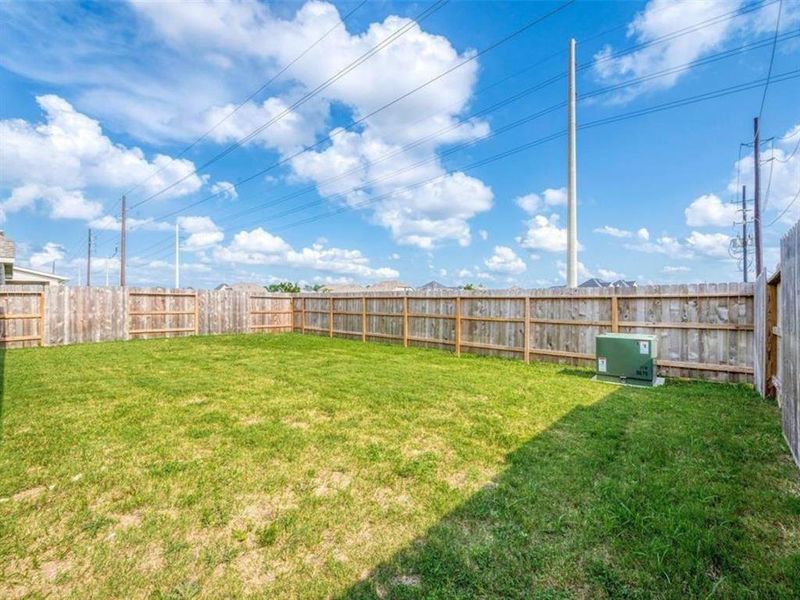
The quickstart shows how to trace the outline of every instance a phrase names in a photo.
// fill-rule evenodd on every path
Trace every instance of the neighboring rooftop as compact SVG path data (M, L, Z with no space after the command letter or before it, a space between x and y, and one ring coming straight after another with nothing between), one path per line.
M607 288L611 287L620 288L633 288L637 286L637 282L634 280L624 280L620 279L612 282L596 278L589 278L578 286L580 288ZM556 287L562 287L561 285Z
M415 288L408 284L398 280L383 280L367 287L371 291L411 291Z
M447 286L437 281L433 280L423 285L418 288L420 290L428 291L445 290L443 291L452 290L457 290L461 288L454 286Z

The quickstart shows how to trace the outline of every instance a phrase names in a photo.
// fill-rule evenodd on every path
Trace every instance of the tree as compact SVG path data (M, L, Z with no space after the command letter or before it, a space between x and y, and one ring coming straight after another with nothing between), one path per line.
M475 285L471 283L468 283L464 285L462 289L466 291L472 291L476 289L476 287Z
M300 293L301 289L299 284L291 282L286 281L266 286L266 289L270 292L293 293Z
M316 283L316 284L304 286L304 290L307 291L317 292L322 291L325 289L325 285L318 283Z

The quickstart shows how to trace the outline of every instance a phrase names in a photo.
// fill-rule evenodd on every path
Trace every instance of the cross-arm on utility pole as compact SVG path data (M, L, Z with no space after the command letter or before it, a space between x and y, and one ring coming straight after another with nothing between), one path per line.
M577 287L577 204L576 117L575 61L575 39L569 40L568 89L568 205L567 256L567 287L572 288Z

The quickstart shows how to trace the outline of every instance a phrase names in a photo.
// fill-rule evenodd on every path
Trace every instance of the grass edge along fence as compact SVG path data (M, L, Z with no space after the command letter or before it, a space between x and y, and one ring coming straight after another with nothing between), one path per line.
M594 360L594 339L596 334L608 332L651 333L659 337L659 371L665 375L724 381L751 381L753 373L753 285L740 283L652 286L620 290L596 289L521 290L515 293L480 292L329 294L300 294L293 299L294 332L436 348L462 353L488 354L529 361L533 359L576 365L590 365Z

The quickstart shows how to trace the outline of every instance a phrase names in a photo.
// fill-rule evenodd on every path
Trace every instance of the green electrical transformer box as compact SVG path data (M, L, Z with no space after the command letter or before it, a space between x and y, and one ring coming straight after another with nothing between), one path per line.
M639 334L601 334L596 336L596 380L609 382L645 386L655 386L658 382L656 365L658 337L653 335Z

